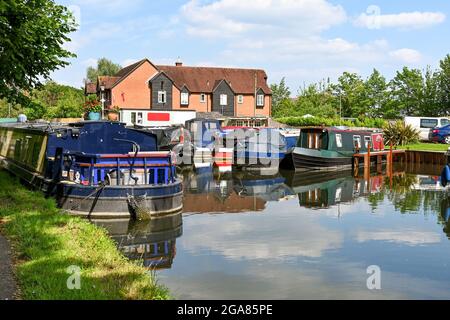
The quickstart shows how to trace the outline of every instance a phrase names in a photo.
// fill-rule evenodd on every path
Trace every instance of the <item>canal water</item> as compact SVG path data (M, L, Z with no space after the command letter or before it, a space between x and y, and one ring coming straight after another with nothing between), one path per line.
M308 174L304 173L282 172L274 176L238 173L231 175L218 176L208 172L199 174L189 171L182 172L185 188L184 212L144 222L112 221L96 221L106 228L125 255L156 271L159 282L168 287L175 298L182 299L408 299L450 299L450 194L440 188L437 175L438 168L396 169L392 175L373 175L370 179L354 178L349 172Z

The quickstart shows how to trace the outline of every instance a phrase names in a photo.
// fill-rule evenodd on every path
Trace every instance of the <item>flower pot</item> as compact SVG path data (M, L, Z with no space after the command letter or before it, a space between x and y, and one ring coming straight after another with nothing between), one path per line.
M108 119L111 121L118 121L118 118L119 116L117 112L109 112L108 115Z
M88 115L88 119L91 120L97 121L101 119L101 114L98 112L89 112Z

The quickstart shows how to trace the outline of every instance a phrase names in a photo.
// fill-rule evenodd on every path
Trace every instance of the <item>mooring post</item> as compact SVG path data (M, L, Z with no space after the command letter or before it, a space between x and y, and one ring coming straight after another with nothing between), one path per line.
M364 178L367 182L369 180L370 174L370 166L371 162L370 159L371 155L370 151L371 147L371 143L369 142L368 141L367 148L367 152L364 156Z

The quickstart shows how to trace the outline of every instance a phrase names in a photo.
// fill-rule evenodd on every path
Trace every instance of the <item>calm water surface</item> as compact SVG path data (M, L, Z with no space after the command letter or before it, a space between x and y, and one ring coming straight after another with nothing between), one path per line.
M210 173L196 174L187 171L183 173L185 187L184 212L148 222L138 223L119 221L98 222L107 228L123 252L132 259L139 259L149 268L156 269L159 281L168 287L174 297L182 299L302 299L307 298L336 299L450 298L450 224L448 220L450 212L450 198L446 192L439 189L436 176L430 175L434 170L418 170L414 173L397 172L392 176L373 176L369 181L352 177L350 173L337 173L305 174L281 173L275 176L262 176L238 173L231 176L217 177ZM368 290L366 283L368 276L367 267L375 264L381 268L381 290Z

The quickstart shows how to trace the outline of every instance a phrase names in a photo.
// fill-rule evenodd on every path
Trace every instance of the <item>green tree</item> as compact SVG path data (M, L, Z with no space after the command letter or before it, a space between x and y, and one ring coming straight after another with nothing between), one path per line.
M389 113L386 109L387 92L386 94L387 85L386 80L377 69L373 69L373 71L364 84L364 88L365 92L364 96L365 100L363 103L367 108L367 115L370 117L385 117L389 118Z
M62 47L64 43L70 41L68 35L77 29L72 15L66 7L57 4L51 0L1 0L0 6L0 98L5 98L12 102L29 103L28 95L23 92L29 92L41 84L42 79L48 79L51 72L69 64L66 59L76 56Z
M296 102L296 110L299 115L304 115L309 114L315 116L329 118L333 118L337 117L336 105L334 100L336 99L327 88L329 87L321 82L317 84L312 84L304 88L299 90L299 96Z
M52 81L49 81L38 90L34 91L31 97L34 104L42 107L38 109L38 113L34 110L26 109L26 113L30 119L41 118L51 119L54 118L78 118L82 116L83 112L84 94L83 90L63 85L58 84Z
M100 58L97 62L97 66L95 67L88 67L87 70L86 79L94 84L97 80L97 76L113 76L118 73L121 69L122 67L118 64L117 64L106 58Z
M440 69L437 76L438 80L438 99L440 108L438 112L442 115L450 115L450 54L447 54L445 58L440 61Z
M424 107L422 106L423 100L423 80L421 71L417 69L411 69L404 67L401 71L397 71L396 76L391 81L389 85L390 89L390 108L394 108L396 117L420 115L420 110Z
M283 109L284 111L288 105L290 104L285 101L290 100L290 97L291 93L289 88L286 84L285 82L285 78L283 77L280 82L279 84L271 84L272 98L272 111L273 115L277 116L281 115Z
M333 86L335 91L341 100L342 106L342 115L345 117L356 117L356 118L365 116L368 112L368 107L365 103L365 84L362 78L358 74L354 73L345 72L339 77L337 85Z
M429 67L428 66L423 77L423 84L422 100L419 106L418 111L421 116L443 116L439 99L439 81L438 74Z

